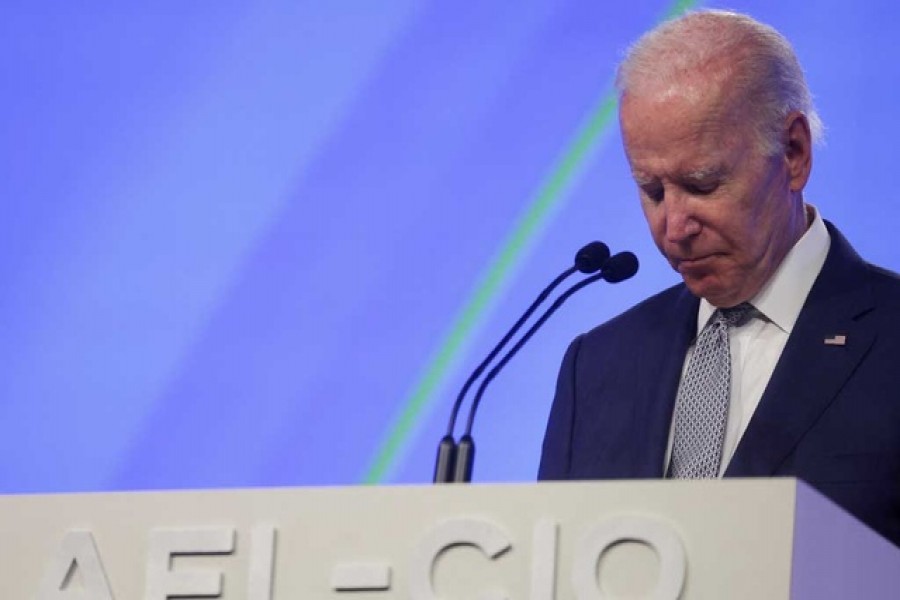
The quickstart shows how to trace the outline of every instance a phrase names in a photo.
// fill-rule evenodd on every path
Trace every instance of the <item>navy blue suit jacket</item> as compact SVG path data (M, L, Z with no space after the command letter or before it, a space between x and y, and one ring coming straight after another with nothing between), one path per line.
M804 480L896 544L900 545L900 277L863 261L830 223L831 246L824 267L814 284L756 410L725 472L726 477L794 476ZM621 315L574 340L564 358L544 442L539 479L662 478L672 413L685 355L696 333L698 301L682 283L650 298ZM825 344L823 340L838 335L847 336L844 346Z

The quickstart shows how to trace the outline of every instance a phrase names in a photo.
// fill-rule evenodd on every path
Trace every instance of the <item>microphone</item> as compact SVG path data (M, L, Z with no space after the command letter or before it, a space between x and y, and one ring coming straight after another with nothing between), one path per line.
M460 408L466 394L474 382L482 373L487 366L506 345L538 307L559 284L576 271L588 274L602 269L609 259L610 253L606 244L594 240L578 250L574 259L574 264L559 275L545 288L487 356L474 370L464 384L453 405L446 433L439 444L433 480L434 484L450 482L455 463L456 445L453 435Z
M491 370L481 383L468 413L466 429L457 446L453 477L453 482L470 482L474 463L475 447L472 432L475 416L486 388L499 372L558 308L570 297L585 286L602 279L610 283L617 283L630 278L637 272L639 265L637 258L633 253L625 251L612 256L603 267L600 273L586 278L573 285L560 295L553 303Z
M631 252L626 251L618 253L610 258L603 267L601 273L601 278L610 283L617 283L628 279L635 275L639 267L639 263L637 257Z
M582 247L576 254L574 261L574 267L580 272L586 274L593 273L603 268L606 264L610 257L610 251L605 243L597 241L593 241Z

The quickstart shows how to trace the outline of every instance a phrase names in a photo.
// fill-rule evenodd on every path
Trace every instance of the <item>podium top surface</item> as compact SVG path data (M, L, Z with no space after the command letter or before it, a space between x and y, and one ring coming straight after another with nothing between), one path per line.
M638 595L658 592L684 598L814 598L805 589L859 591L858 577L843 583L821 575L823 565L834 574L836 564L864 574L863 583L877 584L881 571L900 573L900 552L804 484L793 479L689 481L656 480L479 485L378 486L134 492L0 496L0 598L58 598L46 590L73 585L96 591L98 600L145 598L163 600L169 592L245 600L342 597L350 588L392 592L384 597L437 598L476 597L483 588L497 590L496 598L594 598L602 590Z

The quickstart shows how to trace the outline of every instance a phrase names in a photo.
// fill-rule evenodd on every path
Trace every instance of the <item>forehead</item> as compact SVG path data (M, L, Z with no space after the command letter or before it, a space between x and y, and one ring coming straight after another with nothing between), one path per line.
M636 175L663 176L671 173L698 172L714 170L729 162L749 148L751 140L745 109L712 86L704 90L694 87L661 89L623 94L620 106L620 121L627 157Z

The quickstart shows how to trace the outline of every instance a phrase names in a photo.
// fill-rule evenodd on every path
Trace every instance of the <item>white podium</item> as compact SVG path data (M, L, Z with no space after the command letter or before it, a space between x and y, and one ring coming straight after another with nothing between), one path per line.
M900 597L900 551L799 481L782 479L690 482L648 481L546 483L514 485L457 485L1 496L0 501L0 597L4 600L146 600L218 598L225 600L411 599L551 600L616 598L775 599L890 598Z

